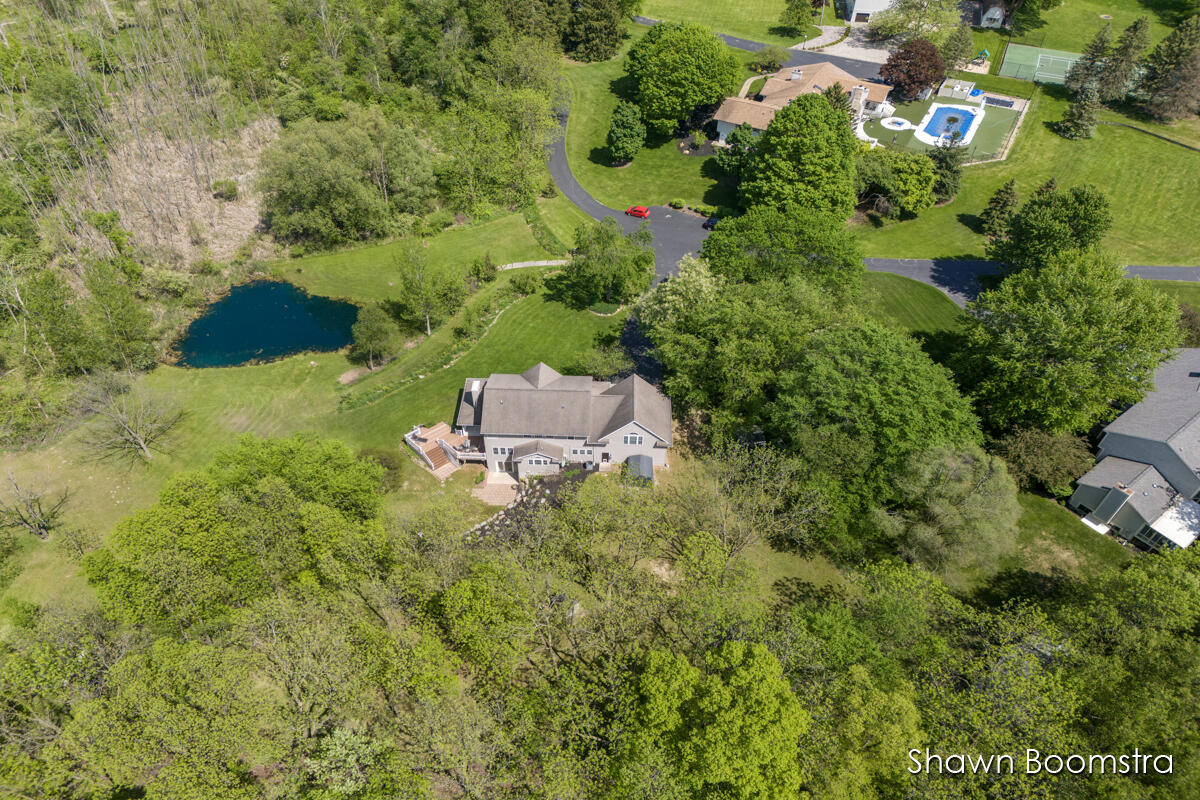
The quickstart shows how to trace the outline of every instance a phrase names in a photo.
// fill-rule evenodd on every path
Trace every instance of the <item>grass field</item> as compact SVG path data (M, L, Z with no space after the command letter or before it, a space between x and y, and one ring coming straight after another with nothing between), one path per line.
M911 333L932 333L957 330L961 324L963 313L947 296L937 289L906 277L887 273L867 272L864 281L867 297L867 313L873 317L886 320Z
M275 262L266 266L275 275L298 285L310 293L359 301L383 300L394 294L391 285L397 277L393 260L401 246L400 240L389 243ZM501 264L518 261L546 259L552 257L538 245L523 217L518 214L509 214L487 221L450 228L428 240L427 256L429 263L447 265L465 274L474 260L490 253L494 262Z
M1194 189L1200 169L1200 154L1123 127L1100 126L1092 140L1070 141L1057 136L1047 125L1060 118L1067 104L1055 91L1038 90L1014 145L1005 161L966 168L960 194L951 204L923 211L917 219L887 224L879 228L864 226L859 228L867 255L890 257L983 257L985 240L977 231L978 215L993 192L1006 180L1015 179L1023 198L1051 176L1062 186L1090 183L1107 193L1115 225L1103 244L1128 263L1200 265L1200 241L1183 221L1200 218L1200 194ZM1187 135L1197 130L1189 126L1182 129Z
M798 36L779 29L779 21L785 6L784 0L711 0L705 3L694 0L645 0L641 13L645 16L667 22L690 22L705 25L716 32L761 42L789 47L819 34L819 30L811 25L807 33ZM837 24L831 7L826 12L827 24Z
M105 535L118 520L153 503L159 489L172 474L206 465L216 451L244 433L277 437L308 430L343 440L354 449L372 447L403 451L402 436L417 422L451 421L463 379L496 371L521 371L540 359L559 369L567 366L600 335L615 330L624 322L624 315L601 318L534 295L512 304L474 348L456 363L367 406L350 411L339 410L339 376L352 366L344 353L302 354L264 365L210 369L190 369L162 366L142 378L139 386L152 396L177 403L186 416L168 441L169 451L143 466L91 461L80 439L87 425L38 450L4 454L5 467L21 481L31 481L51 490L68 487L72 493L66 521ZM32 603L65 597L71 602L89 603L90 592L77 566L51 543L27 541L21 547L17 574L0 595L0 601L13 598ZM433 495L446 494L474 509L481 520L490 511L469 496L470 480L461 474L442 487L413 460L404 459L403 488L387 498L393 510L428 502ZM441 340L434 337L372 376L382 378L420 356L421 348L438 346ZM441 329L448 332L454 320Z
M670 137L652 137L630 165L618 168L611 167L605 143L611 116L619 98L628 97L631 89L623 75L624 55L631 43L644 35L648 28L634 24L630 29L631 38L614 59L606 62L567 65L566 73L572 96L571 114L566 135L566 152L571 169L579 183L598 201L613 208L624 208L632 204L661 205L678 198L692 204L727 206L733 203L733 187L718 182L721 172L713 158L685 155L676 146L677 140ZM744 64L752 56L746 51L731 49Z
M1086 45L1105 24L1111 24L1112 39L1140 16L1149 17L1151 44L1165 37L1174 23L1173 14L1182 10L1182 4L1175 6L1161 0L1068 0L1049 10L1039 10L1035 4L1025 4L1015 18L1013 41L1043 47L1080 53ZM1102 15L1108 15L1112 19L1104 19Z

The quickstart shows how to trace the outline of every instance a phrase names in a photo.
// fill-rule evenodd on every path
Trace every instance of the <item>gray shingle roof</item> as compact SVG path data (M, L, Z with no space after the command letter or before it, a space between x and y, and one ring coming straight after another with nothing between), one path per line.
M1192 469L1200 469L1200 349L1182 349L1174 359L1159 367L1154 376L1155 390L1127 410L1105 428L1105 433L1113 433L1168 443Z
M520 374L495 373L486 379L467 379L456 419L458 426L478 425L483 435L568 436L598 441L631 422L637 423L669 445L672 441L670 401L653 386L635 375L615 384L595 380L588 376L563 376L542 362Z
M1108 455L1077 481L1081 485L1109 489L1120 486L1130 490L1129 503L1148 524L1158 518L1171 504L1178 493L1166 479L1153 466Z
M563 448L558 445L540 440L535 440L521 443L514 448L513 453L513 460L518 461L535 454L542 455L557 461L562 459L563 455Z

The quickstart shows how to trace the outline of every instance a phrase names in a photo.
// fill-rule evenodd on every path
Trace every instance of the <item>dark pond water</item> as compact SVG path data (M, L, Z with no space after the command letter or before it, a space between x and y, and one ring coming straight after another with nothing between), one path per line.
M234 287L229 295L213 304L205 314L193 321L178 344L179 365L195 367L222 367L273 359L300 352L337 350L351 342L351 328L356 320L358 307L350 303L307 294L290 283L259 281Z

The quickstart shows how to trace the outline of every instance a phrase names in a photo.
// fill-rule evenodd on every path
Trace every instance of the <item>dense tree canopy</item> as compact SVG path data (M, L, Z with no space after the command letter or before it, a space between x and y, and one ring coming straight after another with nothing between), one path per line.
M858 145L845 114L834 108L820 95L801 95L777 113L757 143L749 170L740 187L741 201L748 207L760 204L779 206L791 203L830 213L844 219L851 215L855 203L854 180Z
M1171 355L1168 349L1179 344L1178 307L1171 298L1137 279L1128 279L1119 265L1100 253L1068 253L1050 259L1042 268L1015 273L970 304L964 370L969 376L980 412L988 424L999 429L1014 424L1038 427L1053 433L1087 432L1095 423L1112 419L1123 405L1137 402L1151 388L1154 369Z
M717 103L735 91L740 66L736 57L712 31L696 24L660 24L655 26L630 49L625 68L635 87L635 98L648 128L659 134L669 134L698 107Z
M857 240L847 229L844 221L833 215L801 206L790 205L782 208L756 206L743 215L723 220L705 241L700 254L714 273L736 282L752 282L800 277L840 298L849 298L860 293L863 268L861 250Z
M651 232L644 225L635 232L624 234L613 219L607 218L599 222L583 222L576 230L576 245L571 252L571 259L559 280L563 293L578 305L587 306L597 302L621 303L634 299L649 287L654 275L654 251L650 248Z
M1107 198L1092 186L1076 186L1064 192L1051 180L1037 189L1026 202L1008 216L1000 234L989 241L987 251L990 258L1004 263L1011 270L1040 266L1056 256L1075 250L1083 250L1099 244L1112 225ZM1015 201L1015 194L1005 188L996 201L1004 205L987 218L994 229L1000 227L999 220L1006 216Z

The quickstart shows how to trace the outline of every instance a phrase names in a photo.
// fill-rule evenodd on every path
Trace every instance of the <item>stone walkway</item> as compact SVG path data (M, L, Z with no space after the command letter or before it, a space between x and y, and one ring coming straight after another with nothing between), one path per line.
M515 478L507 473L498 473L487 471L485 481L473 487L472 494L478 499L487 504L497 506L506 506L514 502L518 493L518 484Z

